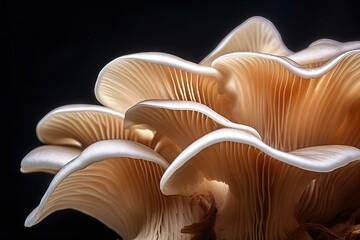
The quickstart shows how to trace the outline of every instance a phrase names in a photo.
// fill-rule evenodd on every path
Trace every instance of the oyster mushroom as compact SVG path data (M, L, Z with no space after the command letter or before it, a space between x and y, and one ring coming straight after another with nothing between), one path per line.
M125 239L315 239L323 236L308 231L312 227L332 236L345 237L356 234L358 221L356 217L360 207L360 42L341 43L328 39L320 39L302 51L293 52L286 48L278 32L271 22L261 17L253 17L235 29L198 65L170 54L153 52L132 54L119 57L106 65L99 74L95 88L96 97L103 106L85 105L68 105L53 110L40 121L37 127L38 139L45 143L24 157L21 167L22 172L41 171L56 174L38 206L28 217L24 225L31 226L38 223L51 213L68 208L75 209L98 219ZM336 217L349 210L352 217L344 224ZM334 221L345 226L339 231L330 223Z

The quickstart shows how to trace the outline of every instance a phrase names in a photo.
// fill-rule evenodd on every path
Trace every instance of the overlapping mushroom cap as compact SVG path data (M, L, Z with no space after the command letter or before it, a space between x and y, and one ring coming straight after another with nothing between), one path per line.
M193 63L165 53L139 53L119 57L105 66L100 73L95 88L96 97L103 106L85 105L67 105L53 110L40 121L37 127L38 138L44 143L24 157L20 167L23 172L45 171L55 175L38 207L33 210L26 220L25 226L33 226L55 211L71 208L93 216L126 239L310 239L319 237L306 231L308 226L327 232L330 236L347 237L356 233L360 204L360 42L341 43L323 38L300 52L294 53L286 48L273 24L262 17L253 17L235 29L199 64ZM340 230L328 225L338 214L349 211L352 217Z

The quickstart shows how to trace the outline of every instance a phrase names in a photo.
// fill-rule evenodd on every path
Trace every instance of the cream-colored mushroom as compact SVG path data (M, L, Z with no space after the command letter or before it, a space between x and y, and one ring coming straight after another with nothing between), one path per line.
M222 56L213 62L213 67L217 68L222 74L228 76L227 80L239 94L237 100L234 104L234 117L239 123L250 126L257 130L264 142L275 148L285 151L289 151L309 146L329 144L342 144L360 147L360 127L359 123L360 115L359 107L360 75L360 50L354 50L345 53L317 68L305 68L294 65L280 57L261 54L236 53Z
M149 140L146 134L145 140L141 130L123 130L122 116L107 108L87 105L70 105L53 110L39 122L38 129L39 138L47 144L65 143L79 145L84 149L80 154L78 150L75 154L66 154L71 147L67 146L43 146L29 153L23 160L23 165L35 171L44 171L48 165L54 162L65 163L57 168L56 174L43 197L38 207L28 216L25 225L30 226L36 224L48 215L56 211L69 208L79 211L94 217L112 229L125 239L152 239L165 238L184 239L189 238L189 234L181 234L180 232L183 227L199 221L203 213L200 206L191 204L189 198L184 196L165 197L160 191L159 187L160 177L169 164L163 157L173 156L179 150L162 136L155 136ZM62 151L62 155L53 155ZM156 153L152 148L156 149Z
M338 214L350 209L351 214L360 213L360 67L360 42L341 43L328 39L320 39L305 49L295 53L286 48L272 23L261 17L253 17L235 29L199 64L188 61L169 54L152 52L126 55L113 60L102 69L98 76L95 88L96 97L104 106L77 104L56 108L44 117L37 126L37 136L44 145L29 152L21 163L21 172L47 172L55 175L39 204L26 219L25 226L33 226L53 212L70 208L94 217L116 232L124 239L192 239L309 239L313 237L307 228L313 226L339 237L347 237L356 221L347 222L340 232L328 225Z
M238 52L249 52L262 53L281 56L287 56L293 52L285 46L279 33L275 27L272 22L260 16L255 16L250 18L230 32L209 55L204 58L201 62L202 65L210 66L212 61L218 57L229 53Z
M288 239L304 220L311 221L311 211L317 208L315 215L324 212L322 222L330 220L328 216L333 216L334 212L351 206L359 208L358 194L350 200L345 198L357 190L359 186L358 175L351 175L360 171L360 150L354 147L335 145L319 146L300 149L287 153L270 147L254 136L238 129L219 129L208 134L193 143L178 156L165 172L161 180L161 189L164 194L175 195L182 194L186 195L197 191L200 182L212 180L223 182L229 186L229 190L225 203L218 207L223 210L218 211L214 228L218 239ZM322 184L309 191L308 187L314 179ZM339 179L342 174L350 177L344 177L341 182L342 186L334 183L331 177ZM325 180L332 187L331 191L320 190L321 187L327 187L321 182ZM306 217L298 218L298 208L306 212ZM311 239L308 235L304 234L302 239ZM311 201L304 201L307 197ZM346 204L352 200L351 205ZM310 206L311 210L305 208Z
M226 113L230 112L231 103L235 97L235 93L233 93L228 89L225 91L224 87L225 83L223 78L219 72L214 68L203 66L184 60L172 55L163 53L141 53L124 56L116 59L107 64L101 71L96 82L95 92L98 100L104 105L123 113L138 102L151 99L163 99L182 100L198 102L207 105L221 114L226 116Z

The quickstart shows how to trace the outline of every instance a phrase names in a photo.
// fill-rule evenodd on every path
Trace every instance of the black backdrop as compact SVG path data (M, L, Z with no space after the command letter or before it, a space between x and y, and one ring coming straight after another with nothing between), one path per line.
M94 86L97 75L103 66L116 57L130 53L149 51L157 51L169 53L191 61L198 62L203 58L234 28L250 17L257 15L265 17L274 23L288 48L294 51L300 50L319 38L330 38L340 41L360 40L360 10L359 1L329 1L322 3L317 2L289 1L278 2L245 0L234 2L219 1L179 3L170 1L163 3L128 1L104 1L79 3L75 1L50 1L42 3L13 1L3 2L2 15L1 45L3 62L1 88L2 123L1 174L2 222L1 227L3 236L14 239L120 239L116 234L96 220L83 214L69 210L54 213L33 228L25 228L23 224L26 217L39 202L51 179L50 175L40 173L32 174L20 174L20 160L31 150L40 145L35 133L36 123L47 113L54 108L65 104L78 103L89 103L98 104L94 96Z

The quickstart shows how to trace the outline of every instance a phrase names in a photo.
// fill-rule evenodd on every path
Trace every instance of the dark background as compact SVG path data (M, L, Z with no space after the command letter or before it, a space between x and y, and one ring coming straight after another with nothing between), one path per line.
M148 51L166 52L198 63L233 29L250 17L257 15L265 17L274 23L288 48L294 51L300 50L319 38L330 38L340 41L360 40L360 10L359 1L328 1L323 3L317 2L292 1L274 2L268 1L262 2L249 0L233 2L219 1L197 2L170 2L162 3L130 1L104 1L80 3L76 1L51 1L40 3L34 2L2 1L1 55L2 59L1 116L2 121L1 174L2 223L0 226L2 235L7 239L120 239L115 233L93 218L71 210L54 213L32 228L25 228L23 224L27 215L37 206L51 179L51 175L41 173L23 174L19 172L21 159L31 150L41 144L36 137L35 128L38 121L51 110L64 104L81 103L99 104L94 95L94 88L97 75L104 65L113 59L125 54Z

